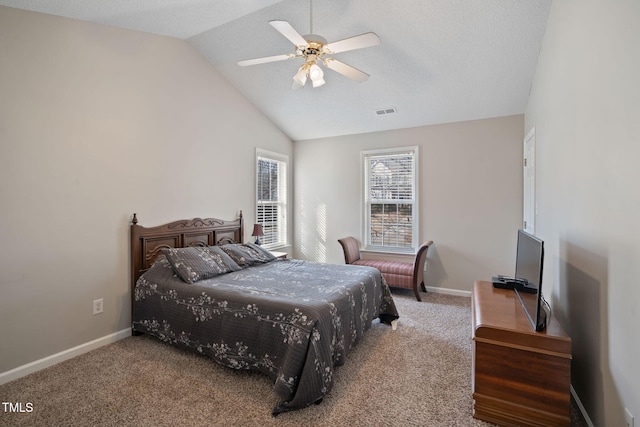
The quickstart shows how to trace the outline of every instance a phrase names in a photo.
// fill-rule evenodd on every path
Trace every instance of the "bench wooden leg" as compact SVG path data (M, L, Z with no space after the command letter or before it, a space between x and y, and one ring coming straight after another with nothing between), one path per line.
M416 298L418 302L422 301L420 295L418 291L417 286L413 288L413 290Z

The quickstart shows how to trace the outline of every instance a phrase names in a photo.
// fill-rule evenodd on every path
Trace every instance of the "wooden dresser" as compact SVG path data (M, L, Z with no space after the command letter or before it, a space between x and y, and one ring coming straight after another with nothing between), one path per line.
M570 426L570 386L571 340L552 315L548 317L546 331L535 332L524 311L514 291L494 288L490 282L479 281L474 284L472 299L473 344L472 367L472 387L474 403L474 417L504 426Z

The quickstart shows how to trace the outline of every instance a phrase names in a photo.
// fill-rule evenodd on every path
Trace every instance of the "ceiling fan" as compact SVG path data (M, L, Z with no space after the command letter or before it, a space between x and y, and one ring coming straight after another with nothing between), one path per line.
M248 66L286 60L294 58L304 58L304 62L293 77L292 89L302 89L309 78L314 88L325 85L324 74L318 63L319 62L328 68L358 82L367 81L369 75L355 68L333 58L326 56L352 50L375 46L380 44L380 39L375 33L371 32L329 43L321 36L312 34L301 36L287 21L279 20L273 20L268 23L295 45L295 53L285 54L239 61L238 66ZM311 3L310 23L310 29L313 34L312 19L313 8Z

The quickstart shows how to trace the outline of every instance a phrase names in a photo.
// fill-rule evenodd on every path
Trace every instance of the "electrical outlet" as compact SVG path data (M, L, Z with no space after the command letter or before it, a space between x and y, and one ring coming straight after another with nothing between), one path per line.
M95 315L99 314L103 312L103 300L101 297L100 299L94 300L93 303L93 315Z
M625 419L626 427L634 427L634 418L630 411L626 408L625 409Z

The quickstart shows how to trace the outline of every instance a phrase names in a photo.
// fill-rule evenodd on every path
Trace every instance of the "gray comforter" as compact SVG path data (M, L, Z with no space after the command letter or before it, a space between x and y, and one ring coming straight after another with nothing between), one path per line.
M386 324L399 317L388 287L378 270L368 267L326 264L297 260L279 260L246 268L189 285L176 277L166 259L159 259L137 282L134 294L132 326L135 331L151 334L166 342L205 354L222 364L237 369L250 369L265 373L275 381L275 389L282 401L274 410L274 415L284 411L302 408L321 400L332 388L334 367L344 363L346 355L377 317Z

